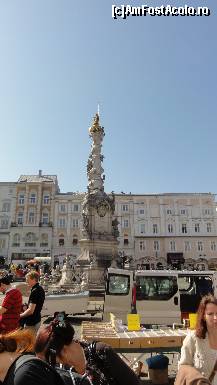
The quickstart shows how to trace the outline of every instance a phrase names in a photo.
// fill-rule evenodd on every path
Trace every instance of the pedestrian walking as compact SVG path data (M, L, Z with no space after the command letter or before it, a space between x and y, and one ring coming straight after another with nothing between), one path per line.
M45 293L43 288L39 283L39 276L38 272L34 271L32 271L26 274L26 280L27 284L31 289L31 290L28 302L28 306L26 310L20 314L21 321L23 326L27 328L34 329L32 330L36 333L40 326L41 322L41 311L44 303L45 297Z

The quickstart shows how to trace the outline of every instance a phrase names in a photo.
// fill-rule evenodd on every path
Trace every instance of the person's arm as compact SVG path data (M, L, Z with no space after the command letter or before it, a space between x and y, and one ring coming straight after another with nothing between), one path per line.
M180 359L178 363L178 367L181 365L187 365L194 366L194 360L195 348L195 344L196 340L194 339L197 337L193 336L192 332L190 332L186 337L183 342L183 344L181 350L181 355Z
M26 318L28 316L32 315L34 312L36 305L37 304L31 303L30 303L28 307L24 312L20 314L20 318Z

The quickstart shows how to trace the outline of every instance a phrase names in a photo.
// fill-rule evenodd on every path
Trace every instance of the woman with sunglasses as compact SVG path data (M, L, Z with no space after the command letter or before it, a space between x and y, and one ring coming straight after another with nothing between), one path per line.
M47 326L41 327L37 333L34 351L38 357L45 360L51 365L56 367L56 364L61 364L68 368L68 372L71 378L71 384L83 384L83 380L85 379L89 385L139 385L140 382L136 375L122 359L116 354L112 348L105 344L99 342L87 343L74 340L74 329L68 320L58 319L58 317ZM58 372L61 376L61 371Z
M179 369L183 365L188 365L193 367L212 383L212 384L217 385L217 374L216 376L217 368L217 299L212 295L208 295L203 297L200 303L197 314L197 320L196 329L188 334L185 339L181 351L181 357L179 363Z

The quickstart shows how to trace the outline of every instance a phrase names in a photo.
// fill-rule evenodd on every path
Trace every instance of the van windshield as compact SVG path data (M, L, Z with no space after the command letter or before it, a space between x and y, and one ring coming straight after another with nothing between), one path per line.
M136 300L155 300L153 301L161 300L167 300L173 297L178 290L177 279L175 276L171 277L159 276L136 276Z
M109 274L108 278L107 293L108 294L112 294L125 295L129 294L130 284L130 277L125 275L121 275Z

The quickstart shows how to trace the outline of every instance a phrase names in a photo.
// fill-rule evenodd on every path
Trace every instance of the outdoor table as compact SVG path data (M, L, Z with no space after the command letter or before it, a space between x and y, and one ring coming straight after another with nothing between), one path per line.
M103 342L109 345L119 353L147 353L160 352L164 353L169 352L179 352L181 348L183 341L187 334L188 330L186 329L148 329L137 331L129 331L117 332L110 322L93 322L83 321L81 328L81 340L91 341L95 340Z

